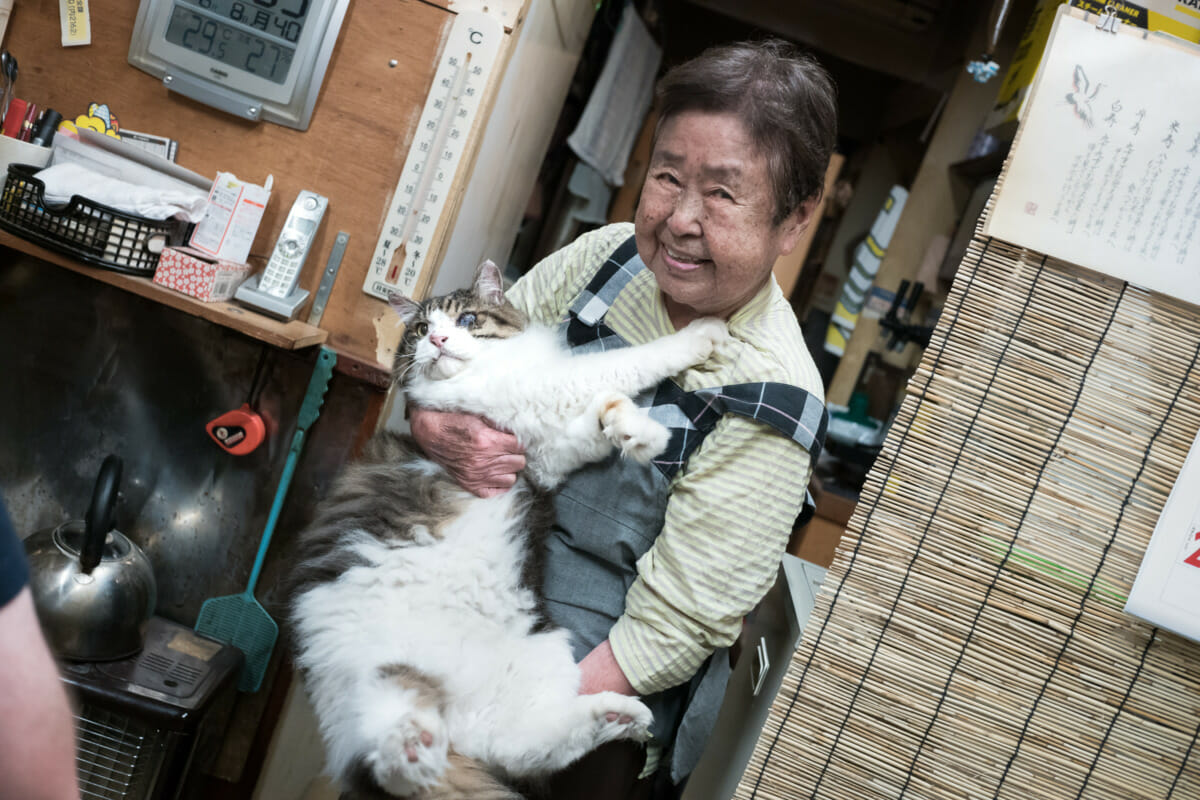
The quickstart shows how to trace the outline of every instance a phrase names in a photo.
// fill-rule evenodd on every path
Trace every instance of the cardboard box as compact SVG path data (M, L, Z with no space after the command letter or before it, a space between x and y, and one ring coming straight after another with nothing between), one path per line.
M826 568L832 565L838 545L845 531L845 526L819 516L814 516L810 522L802 528L794 530L787 547L787 553Z
M848 523L860 499L857 493L851 493L819 478L815 477L810 481L809 489L813 497L816 508L816 516L821 517L844 526Z
M203 219L198 223L188 244L192 248L213 258L238 263L246 261L270 196L274 178L269 175L264 187L239 180L234 174L219 172L208 195L209 207Z
M813 477L809 486L816 505L815 515L806 526L793 529L787 548L788 553L802 559L824 567L831 566L837 548L858 501L858 495L850 496L837 488L826 486L819 478Z
M232 298L237 288L250 276L252 269L248 264L215 259L194 249L182 247L165 247L162 252L153 280L157 283L207 302L223 301Z

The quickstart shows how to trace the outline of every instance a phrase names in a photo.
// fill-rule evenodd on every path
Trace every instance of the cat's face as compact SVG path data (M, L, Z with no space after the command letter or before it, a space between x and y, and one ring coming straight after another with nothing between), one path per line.
M494 341L512 336L524 329L524 316L504 298L499 269L488 260L480 268L471 289L457 291L418 303L402 297L393 298L392 304L405 320L405 330L393 367L393 380L403 386L420 377L430 380L442 380L458 374L473 361L483 356Z

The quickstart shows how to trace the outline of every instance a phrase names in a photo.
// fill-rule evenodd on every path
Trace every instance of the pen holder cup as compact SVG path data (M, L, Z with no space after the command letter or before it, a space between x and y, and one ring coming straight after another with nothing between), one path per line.
M6 174L9 163L27 164L36 167L44 167L49 161L53 148L46 146L35 145L7 136L0 136L0 175Z

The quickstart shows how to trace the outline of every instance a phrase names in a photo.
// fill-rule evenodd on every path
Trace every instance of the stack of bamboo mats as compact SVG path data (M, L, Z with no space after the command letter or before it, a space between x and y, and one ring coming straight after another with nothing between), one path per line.
M736 797L862 800L869 798L1104 798L1200 798L1200 646L1121 611L1157 519L1200 425L1200 309L977 234L962 264L936 332L868 481Z

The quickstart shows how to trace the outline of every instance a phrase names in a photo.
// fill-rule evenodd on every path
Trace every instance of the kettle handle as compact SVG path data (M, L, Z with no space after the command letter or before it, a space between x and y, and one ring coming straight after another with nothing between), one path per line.
M104 545L108 532L112 530L114 523L114 509L122 472L123 461L116 455L108 455L103 461L94 487L90 506L85 518L85 537L80 553L80 565L83 573L88 574L100 563Z

